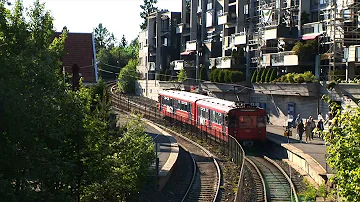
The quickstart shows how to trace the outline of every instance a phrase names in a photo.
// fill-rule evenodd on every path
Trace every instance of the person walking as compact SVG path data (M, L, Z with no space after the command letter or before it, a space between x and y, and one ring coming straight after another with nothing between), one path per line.
M320 119L317 124L317 129L319 130L318 135L319 133L319 138L323 139L322 131L324 130L324 124L322 119Z
M302 138L304 130L304 125L301 119L300 122L297 126L297 131L299 136L300 144L302 142Z
M311 125L310 121L307 121L305 125L305 132L306 138L306 142L307 144L310 140L311 142L311 135L312 131L311 129Z
M313 130L316 128L316 124L312 116L310 116L309 119L311 131L311 139L314 139L314 134Z
M302 120L300 116L300 114L298 114L296 120L295 121L296 127L299 123L300 125L300 123Z

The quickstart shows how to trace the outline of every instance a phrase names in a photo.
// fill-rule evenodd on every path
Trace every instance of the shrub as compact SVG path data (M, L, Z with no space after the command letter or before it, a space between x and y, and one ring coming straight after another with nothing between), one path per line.
M261 82L261 77L263 69L262 71L261 69L259 70L258 71L256 79L256 82Z
M303 75L304 74L298 74L294 75L294 81L297 83L304 83L305 81Z
M256 81L257 76L258 72L259 71L255 70L252 75L251 79L251 83L255 83Z
M205 80L205 81L209 80L208 77L208 72L206 67L204 66L203 65L200 69L200 73L199 77L201 81Z
M315 76L309 71L305 72L304 71L303 75L305 82L309 83L310 82L314 82L315 80Z
M263 69L261 74L261 78L260 82L265 82L266 72L267 74L267 69Z
M269 68L265 70L267 71L266 72L265 81L263 82L270 82L270 77L272 70L273 69Z
M244 77L243 76L243 72L239 71L232 71L231 78L231 82L234 83L240 82L243 81Z
M222 70L224 71L224 82L227 83L231 83L231 77L233 73L233 71L226 70Z
M214 66L213 67L211 70L210 75L210 81L215 82L217 81L217 75L219 70Z
M273 67L271 73L270 77L269 82L271 82L275 80L277 76L276 73L276 69L274 68Z
M217 76L217 82L222 83L224 83L225 72L223 69L221 72L220 70Z

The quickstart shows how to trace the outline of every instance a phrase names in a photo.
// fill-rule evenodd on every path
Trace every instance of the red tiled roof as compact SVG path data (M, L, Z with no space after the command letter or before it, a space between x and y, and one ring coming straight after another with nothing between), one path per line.
M65 42L65 53L62 59L63 65L67 73L72 74L72 65L77 64L80 68L79 72L84 79L83 82L96 82L95 70L94 65L95 61L94 60L94 48L92 36L92 33L68 33L67 38ZM56 32L54 37L57 37L62 33Z

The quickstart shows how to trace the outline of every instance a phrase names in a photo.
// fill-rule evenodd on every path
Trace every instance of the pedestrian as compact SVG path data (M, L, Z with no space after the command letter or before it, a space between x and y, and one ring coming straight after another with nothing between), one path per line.
M310 121L307 121L305 125L305 132L306 138L306 142L307 144L310 140L311 142L311 132L312 134L311 128Z
M317 129L319 130L318 135L319 133L319 138L323 139L323 137L322 133L324 129L324 124L322 119L320 119L317 124Z
M313 132L316 127L316 124L312 116L310 116L309 119L311 130L311 139L314 139L314 132Z
M295 121L296 127L299 123L300 125L300 123L302 120L300 116L300 114L298 114L296 120Z
M301 119L300 122L297 126L297 130L299 137L300 142L302 142L302 138L304 130L304 125Z

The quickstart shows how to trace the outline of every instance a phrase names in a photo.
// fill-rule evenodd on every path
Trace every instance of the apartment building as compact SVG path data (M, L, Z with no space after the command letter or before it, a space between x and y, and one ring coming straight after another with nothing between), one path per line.
M360 29L359 16L360 0L354 0L231 0L182 0L182 11L173 36L179 42L178 51L179 55L172 57L170 68L175 71L186 69L189 78L198 79L200 67L213 68L236 69L244 72L248 81L253 71L259 68L276 68L279 73L312 71L319 80L331 80L341 78L350 80L360 73L356 67L360 60ZM155 69L160 69L170 60L160 61L158 52L154 55L149 52L147 62L155 62ZM154 31L147 31L147 40L163 40L152 38L160 35L148 34ZM295 50L294 46L299 46L300 41L304 47ZM149 30L152 26L152 17L149 17Z
M158 11L151 14L148 18L148 24L147 29L140 32L139 37L140 48L139 49L139 64L137 69L142 79L155 79L157 76L165 74L166 69L170 69L170 62L179 59L180 55L180 47L181 43L180 38L176 33L176 25L180 23L181 17L181 12Z

